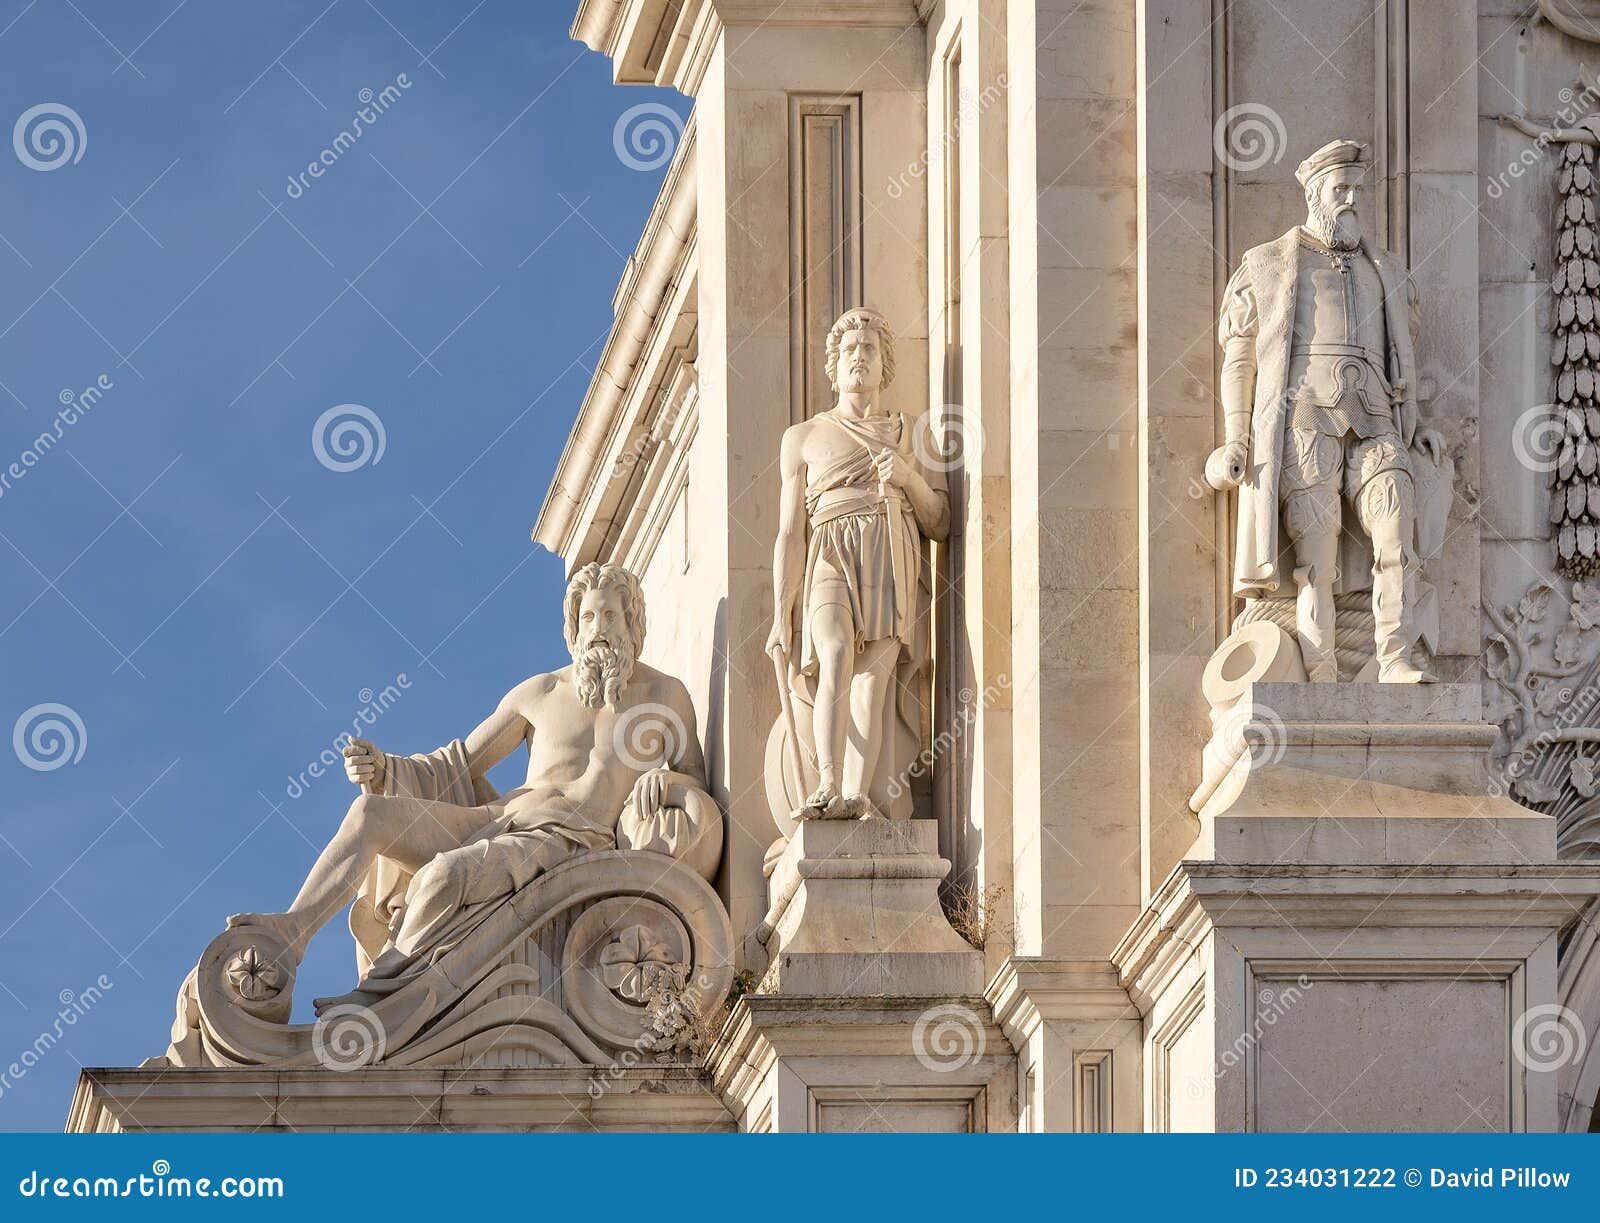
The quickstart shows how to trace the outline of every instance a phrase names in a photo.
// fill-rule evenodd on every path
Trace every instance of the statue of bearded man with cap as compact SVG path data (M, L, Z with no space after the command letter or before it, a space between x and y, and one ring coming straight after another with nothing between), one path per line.
M1227 440L1207 459L1206 478L1214 488L1240 490L1233 592L1244 599L1294 593L1296 630L1307 675L1314 682L1336 681L1335 593L1360 587L1370 569L1378 680L1395 683L1427 682L1434 678L1412 661L1407 621L1415 588L1417 491L1413 471L1419 453L1437 465L1444 449L1439 433L1419 426L1409 313L1414 295L1402 260L1364 239L1358 207L1367 167L1366 145L1337 139L1310 155L1296 170L1307 201L1307 220L1284 235L1248 251L1226 288L1218 334L1225 354L1220 384Z

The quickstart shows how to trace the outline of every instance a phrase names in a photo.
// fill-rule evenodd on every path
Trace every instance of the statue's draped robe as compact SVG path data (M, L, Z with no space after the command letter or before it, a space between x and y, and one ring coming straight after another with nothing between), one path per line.
M894 723L876 769L875 782L905 775L925 738L925 674L930 655L931 578L925 543L903 491L880 487L873 457L885 450L898 450L934 488L942 487L942 475L919 462L912 442L914 422L897 412L858 418L829 414L825 419L857 444L857 448L827 467L808 472L805 496L810 530L800 628L799 674L813 681L818 670L811 620L821 577L824 600L849 606L857 650L872 640L895 639L901 644L895 675ZM883 785L874 784L872 798L885 810L897 816L910 815L909 795L903 791L891 796Z
M464 743L456 739L431 754L385 757L384 794L482 810L484 826L464 843L414 875L392 859L379 857L364 880L350 913L350 927L356 942L362 992L390 993L456 946L499 902L566 857L616 846L615 818L601 822L574 808L548 803L521 803L522 790L499 796L485 778L472 778ZM404 922L407 945L395 946ZM439 869L448 858L451 869Z

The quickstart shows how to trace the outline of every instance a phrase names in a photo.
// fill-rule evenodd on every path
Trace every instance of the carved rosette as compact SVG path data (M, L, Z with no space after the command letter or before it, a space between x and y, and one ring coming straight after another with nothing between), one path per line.
M228 980L243 1002L263 1002L279 995L287 976L277 964L262 954L258 946L253 942L229 958L224 970Z
M704 973L695 973L688 932L678 916L662 905L643 897L614 897L592 907L573 923L563 955L562 978L570 1014L597 1043L640 1051L655 1050L665 1037L673 1036L720 999L713 980ZM674 1011L682 1022L671 1022Z

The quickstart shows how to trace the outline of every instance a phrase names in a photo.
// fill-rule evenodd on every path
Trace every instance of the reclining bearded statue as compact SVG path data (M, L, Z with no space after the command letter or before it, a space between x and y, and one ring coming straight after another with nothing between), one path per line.
M706 903L727 924L720 903L705 884L721 857L721 814L705 790L704 766L691 699L683 684L638 660L645 633L644 599L637 577L617 564L588 564L573 576L566 591L564 629L573 664L519 683L469 736L425 755L397 756L355 739L344 750L346 774L362 788L286 911L229 917L227 977L250 980L228 1001L246 1006L293 975L311 937L350 901L361 977L355 991L316 1001L317 1014L374 1006L400 992L459 947L507 900L574 859L623 849L666 854L693 873L689 907ZM198 1056L185 1042L200 1024L193 1005L195 978L192 974L181 997L170 1065L272 1061L235 1048ZM503 795L495 793L486 773L525 743L529 752L525 782ZM588 1061L594 1048L574 1036L566 1043ZM284 1047L291 1062L308 1052L292 1042ZM287 1019L287 995L274 1016ZM703 954L722 934L711 930ZM630 947L652 942L636 934Z

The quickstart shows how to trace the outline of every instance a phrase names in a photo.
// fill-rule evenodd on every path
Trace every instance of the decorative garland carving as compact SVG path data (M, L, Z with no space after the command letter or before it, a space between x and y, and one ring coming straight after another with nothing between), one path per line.
M1547 126L1520 116L1497 116L1502 123L1533 138L1540 148L1555 147L1560 165L1556 181L1558 196L1554 255L1551 363L1556 373L1548 419L1536 408L1520 422L1514 442L1519 460L1532 469L1551 472L1550 518L1555 536L1558 572L1575 580L1600 577L1600 237L1596 231L1595 164L1600 138L1600 117L1576 117L1578 100L1590 101L1597 96L1594 85L1580 82L1576 88L1561 91L1568 112Z
M1552 482L1551 520L1556 530L1558 564L1563 573L1574 578L1588 578L1600 573L1600 475L1595 471L1600 454L1600 398L1597 394L1596 368L1600 363L1600 265L1596 258L1594 183L1595 145L1575 140L1563 143L1557 185L1560 200L1556 229L1552 361L1556 374L1553 410L1564 426Z

